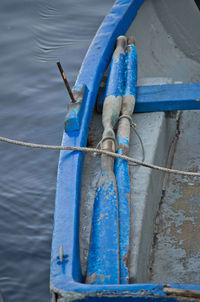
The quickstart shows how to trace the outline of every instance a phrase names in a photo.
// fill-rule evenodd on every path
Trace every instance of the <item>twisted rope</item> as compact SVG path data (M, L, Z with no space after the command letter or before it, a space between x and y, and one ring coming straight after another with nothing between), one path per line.
M35 148L45 149L62 150L78 151L85 152L96 153L103 154L114 157L115 158L119 158L128 162L136 163L136 164L149 168L164 172L169 173L177 174L187 176L195 176L200 177L200 173L193 172L189 172L166 168L144 162L141 161L134 158L104 150L102 150L95 148L80 147L62 146L51 145L37 144L14 140L8 138L2 137L0 137L0 141L8 143L22 146L26 147Z

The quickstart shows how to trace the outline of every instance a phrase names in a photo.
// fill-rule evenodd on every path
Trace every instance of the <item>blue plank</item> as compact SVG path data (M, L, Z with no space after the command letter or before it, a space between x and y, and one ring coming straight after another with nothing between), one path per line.
M191 83L189 84L174 84L162 85L142 86L138 86L136 90L136 99L135 112L152 112L165 111L188 110L200 110L200 83ZM102 99L98 101L99 106L98 109L102 110L104 94L105 94L105 90L103 88L100 94L99 94Z
M51 273L50 277L51 287L56 291L58 290L71 291L73 281L82 282L79 252L79 212L80 200L81 182L84 154L81 152L73 152L61 151L58 169L58 173L56 195L55 205L54 224L52 244L51 263ZM86 146L88 133L88 128L91 120L92 112L95 103L99 85L102 77L107 67L113 51L117 37L125 33L134 19L139 8L144 0L118 0L115 3L109 15L104 20L92 42L80 70L76 83L76 85L84 84L88 90L80 131L74 131L70 133L63 133L62 146ZM59 262L59 249L62 244L64 255L63 262Z
M162 111L185 110L189 110L200 109L200 83L195 84L173 84L165 85L145 86L137 88L137 96L136 103L135 112L145 112Z

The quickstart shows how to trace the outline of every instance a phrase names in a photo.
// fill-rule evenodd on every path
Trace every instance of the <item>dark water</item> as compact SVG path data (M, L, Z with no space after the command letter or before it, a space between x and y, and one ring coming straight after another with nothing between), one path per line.
M56 66L57 59L61 61L71 85L73 85L82 61L89 45L101 21L112 5L113 0L44 0L38 1L34 0L0 0L0 136L38 143L49 144L60 144L62 135L64 118L66 109L67 93ZM0 289L6 302L17 301L49 301L49 283L50 255L57 167L59 152L55 151L33 150L26 148L0 143Z

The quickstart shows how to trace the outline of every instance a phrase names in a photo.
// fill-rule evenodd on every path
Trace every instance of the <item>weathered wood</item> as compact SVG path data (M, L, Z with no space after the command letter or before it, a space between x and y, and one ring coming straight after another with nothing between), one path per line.
M200 109L200 83L193 83L189 84L174 84L162 85L142 86L138 86L136 90L136 99L135 112L149 112L166 111L189 110L195 110ZM102 99L97 101L99 105L98 108L102 108ZM101 93L101 98L104 96L103 89Z
M94 284L114 284L119 283L120 274L119 263L119 234L118 199L118 194L115 176L113 171L114 163L114 159L106 155L102 155L101 160L101 175L97 186L96 195L94 203L93 214L91 237L90 248L88 260L88 266L86 283ZM119 118L122 101L125 58L126 37L120 36L117 40L117 45L112 57L106 90L106 96L103 108L102 118L104 130L102 140L102 149L115 152L115 134L113 129Z

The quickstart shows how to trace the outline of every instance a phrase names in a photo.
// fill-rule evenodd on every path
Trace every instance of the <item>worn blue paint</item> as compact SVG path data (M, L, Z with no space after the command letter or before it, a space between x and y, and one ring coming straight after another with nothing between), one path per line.
M188 84L173 84L163 85L141 86L137 87L136 92L136 103L134 112L148 112L165 111L188 110L200 110L200 83L190 83ZM105 91L103 88L100 95L101 100L98 100L98 106L100 112L102 109Z
M117 142L118 144L122 144L127 145L128 148L129 144L129 141L128 137L124 137L120 136L117 138ZM120 150L122 149L120 149L117 151L122 152Z
M117 59L112 57L110 67L108 78L109 85L106 86L105 98L111 95L113 95L116 97L120 96L123 94L124 86L124 71L125 55L121 53L120 54Z
M194 284L175 284L165 283L165 285L161 284L150 284L146 283L144 284L140 284L102 285L90 285L82 283L78 283L73 281L67 284L66 285L64 290L67 296L68 300L64 300L67 301L109 301L120 301L124 300L126 301L141 302L146 301L167 302L175 302L182 301L180 297L173 297L167 296L163 290L164 285L170 287L168 288L173 288L187 290L200 290L200 285ZM190 299L189 298L183 300L192 302L195 299ZM60 292L55 289L55 292L59 293Z
M128 46L129 51L126 52L126 85L124 91L124 95L134 95L132 96L136 97L136 92L137 74L137 54L135 46L131 44L131 45ZM134 70L135 72L132 71Z
M65 119L65 131L68 132L72 131L76 131L80 129L82 119L84 111L86 99L87 99L88 90L86 86L84 85L80 85L80 84L74 86L72 91L73 91L74 96L77 94L82 94L76 102L77 103L70 103L68 104L68 108Z
M77 152L61 151L58 170L54 219L54 223L51 258L51 274L50 278L51 286L56 291L64 291L69 292L74 290L77 291L82 288L82 292L90 290L95 292L97 286L81 284L82 280L79 251L79 212L80 200L81 180L84 157L83 152ZM137 12L144 0L117 0L109 15L105 18L103 23L96 34L84 60L76 82L76 84L85 84L88 89L88 93L82 120L81 126L79 131L74 131L63 135L62 146L86 146L89 126L100 82L104 72L107 67L115 45L117 37L125 33L135 17ZM68 255L68 262L61 265L65 267L65 271L57 262L57 258L59 254L59 245L63 245L64 254ZM104 288L104 284L100 290Z
M100 177L96 192L96 197L94 203L89 255L86 282L92 284L115 284L119 282L119 253L118 202L118 197L115 176L113 172L113 167L114 161L110 158L102 155L101 164L102 173ZM125 55L121 43L126 40L123 38L117 40L116 48L113 54L111 61L106 90L106 99L104 104L102 117L104 130L103 135L103 139L106 139L108 135L115 138L113 128L119 117L124 86L123 80L124 76ZM102 149L106 146L106 151L108 147L107 142L102 143ZM110 151L115 151L115 149L110 145Z
M129 280L128 271L129 245L130 216L130 196L131 192L130 189L129 168L127 162L116 158L115 165L115 173L117 185L118 192L119 208L119 240L120 262L120 284L127 284ZM134 109L134 101L136 93L137 73L137 53L134 45L128 45L126 54L125 81L122 106L122 115L125 114L131 116ZM119 147L117 153L120 154L126 155L129 149L129 133L126 132L127 128L122 126L123 120L119 120L119 128L117 134L117 142ZM125 96L132 96L128 97Z
M119 225L120 235L119 240L120 262L120 283L125 284L123 283L128 283L128 262L129 240L129 231L130 225L129 221L130 213L130 191L129 168L127 162L117 158L115 162L115 174L117 185L119 205ZM123 154L122 149L118 149L118 154Z
M90 250L88 259L87 282L93 284L117 284L119 280L119 276L118 237L118 205L116 185L115 178L111 169L109 173L102 173L100 180L97 187L96 196L94 203L93 215L92 228Z
M178 301L178 298L168 298L163 291L163 285L159 284L143 284L91 285L82 283L79 252L79 213L81 182L81 178L84 159L84 154L80 152L61 151L58 170L55 208L51 260L51 290L63 296L67 296L68 300L79 301L90 301L103 301L124 299L133 301L154 300L161 302L170 301ZM80 131L74 131L68 134L64 133L62 143L63 146L85 146L87 142L88 129L100 81L110 59L114 46L117 37L125 33L135 16L143 0L118 0L113 7L110 14L105 19L97 33L90 47L82 65L77 81L77 85L83 83L88 87L88 93L82 120ZM172 287L189 290L200 290L200 285L186 284L165 284ZM60 245L64 245L63 246L65 260L62 264L58 259ZM76 298L76 294L81 294L81 297Z
M138 87L137 92L137 99L135 109L136 112L143 112L162 111L185 110L191 110L200 109L200 82L195 84L180 84L158 85L150 86Z

